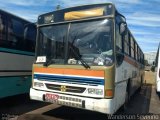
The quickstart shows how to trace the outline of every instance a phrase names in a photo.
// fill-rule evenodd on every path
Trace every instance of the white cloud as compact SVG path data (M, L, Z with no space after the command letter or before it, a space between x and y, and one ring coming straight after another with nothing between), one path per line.
M154 40L156 39L152 40L151 38L145 37L141 38L143 37L138 38L140 37L137 37L137 41L140 43L145 43L149 45L152 44L158 44L159 42L159 40L158 39Z
M132 25L141 26L154 27L160 27L160 22L153 22L145 20L127 20L128 25Z
M111 2L117 4L118 5L122 5L122 3L124 7L124 3L126 8L129 4L136 4L140 2L140 0L93 0L91 1L87 0L89 1L85 0L81 0L77 1L73 0L60 0L58 1L64 5L62 6L68 7L78 5L90 4L103 3Z
M136 12L131 15L128 15L127 18L128 23L134 25L146 26L153 27L160 27L160 18L159 14L153 14L140 12Z
M156 46L148 46L142 49L145 53L146 52L157 51L158 45Z
M138 35L150 35L154 34L154 33L147 31L147 32L143 30L138 30L134 29L134 31L132 28L132 33Z
M149 13L140 12L136 12L131 15L128 15L128 19L139 20L146 21L159 22L160 22L160 18L159 14L155 14L151 13L153 14Z
M140 46L141 48L144 52L149 51L155 51L157 48L160 41L160 40L155 38L151 36L150 37L146 36L142 36L144 37L140 36L142 37L135 36L136 40Z
M13 5L26 6L41 6L47 3L48 2L53 2L54 4L54 1L50 0L5 0L7 1L3 0L5 1L1 1L1 4L8 5L9 4ZM49 6L52 4L48 4Z

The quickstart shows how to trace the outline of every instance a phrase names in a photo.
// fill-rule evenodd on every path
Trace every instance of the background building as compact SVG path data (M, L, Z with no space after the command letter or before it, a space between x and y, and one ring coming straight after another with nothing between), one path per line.
M156 55L156 51L151 51L153 52L148 52L144 53L145 60L147 60L149 65L153 65L154 60L155 62Z

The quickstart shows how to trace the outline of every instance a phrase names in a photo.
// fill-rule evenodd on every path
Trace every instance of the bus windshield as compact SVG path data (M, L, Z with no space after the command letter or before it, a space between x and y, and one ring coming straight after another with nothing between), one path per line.
M37 56L46 56L47 60L52 60L53 62L51 63L56 64L82 64L82 60L86 62L87 64L92 65L112 65L113 61L113 40L112 24L112 20L108 19L103 19L103 20L76 22L72 23L53 25L50 26L40 27L39 32L37 48Z

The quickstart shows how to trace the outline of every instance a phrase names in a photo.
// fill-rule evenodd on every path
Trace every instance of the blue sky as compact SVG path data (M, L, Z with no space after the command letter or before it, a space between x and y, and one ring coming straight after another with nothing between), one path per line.
M115 4L119 12L125 16L126 17L128 26L138 43L144 52L155 51L157 51L158 45L160 41L160 9L159 4L160 6L160 0L1 0L0 9L2 9L14 14L22 17L30 21L35 22L36 22L38 15L43 14L41 13L49 12L55 10L56 6L60 3L61 8L71 7L71 6L87 4L94 3L100 3L111 2Z

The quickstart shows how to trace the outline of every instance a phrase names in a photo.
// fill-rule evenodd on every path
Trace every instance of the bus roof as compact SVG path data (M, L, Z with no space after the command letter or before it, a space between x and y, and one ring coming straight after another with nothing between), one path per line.
M78 6L67 8L62 9L58 10L43 14L38 17L38 22L36 23L41 24L49 24L57 22L71 21L75 20L92 18L94 17L94 18L106 16L112 16L112 18L115 14L115 10L116 12L114 4L110 3L102 3L100 4L93 4Z
M29 23L31 23L31 22L25 19L11 13L7 11L0 9L0 13L3 13L17 18Z

